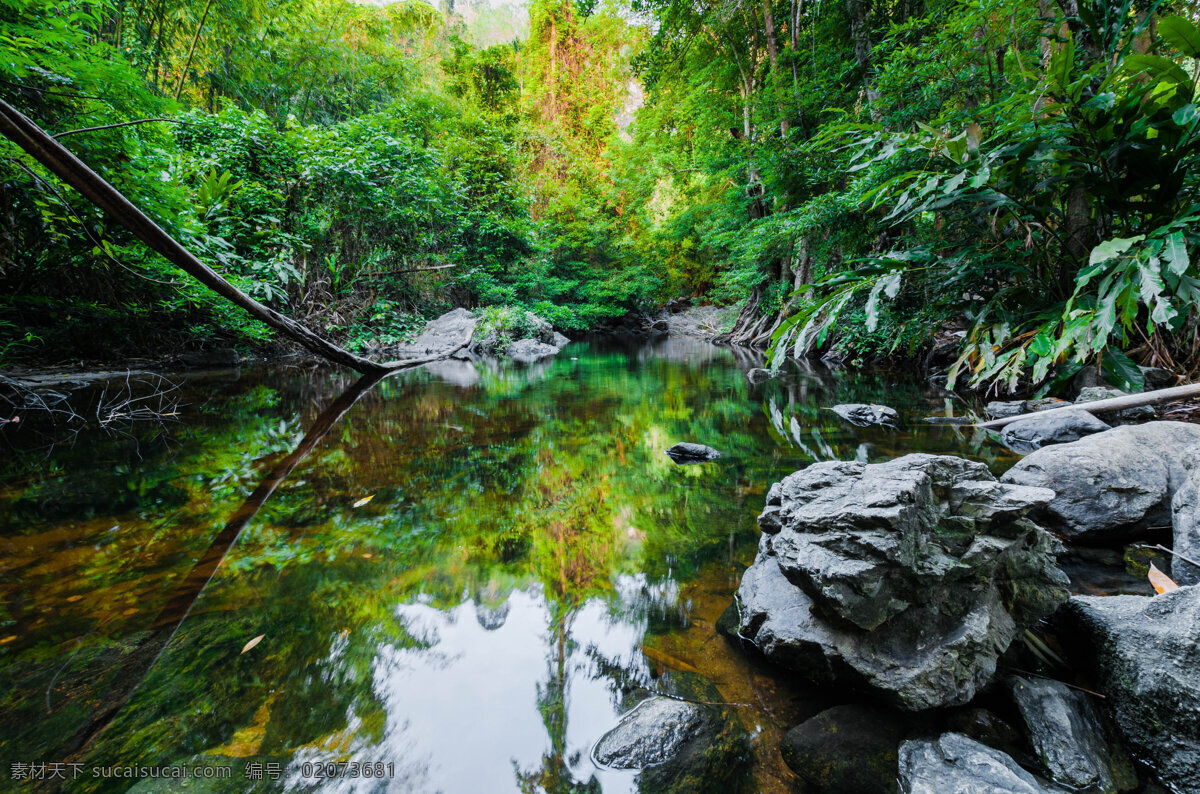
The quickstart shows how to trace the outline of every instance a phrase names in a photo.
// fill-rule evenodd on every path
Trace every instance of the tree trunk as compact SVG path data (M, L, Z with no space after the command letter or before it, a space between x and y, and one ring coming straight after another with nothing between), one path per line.
M192 62L197 44L206 21L207 16L212 4L212 0L206 0L206 4L204 8L195 33L190 44L188 52L175 93L174 97L178 102L186 80L186 76Z
M847 0L847 7L850 18L850 30L856 64L859 70L867 101L868 111L872 119L878 121L880 117L878 105L878 93L875 88L870 36L868 21L872 8L873 0Z
M776 87L778 79L778 47L772 5L773 0L763 0L764 22L764 28L769 59L771 80L769 84L773 93L777 93ZM780 119L780 131L785 138L788 131L788 121L786 117L786 109L776 95L776 103Z
M210 289L246 311L252 317L279 331L316 354L364 373L385 371L417 362L396 362L382 364L362 358L331 343L304 326L259 303L239 290L193 255L111 185L33 122L6 102L0 99L0 131L57 176L128 229L150 247Z

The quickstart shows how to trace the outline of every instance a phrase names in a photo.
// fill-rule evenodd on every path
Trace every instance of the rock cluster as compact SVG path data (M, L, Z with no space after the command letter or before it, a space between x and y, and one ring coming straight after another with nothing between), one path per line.
M738 634L770 659L816 682L838 681L873 691L901 709L916 710L966 703L994 674L997 660L1021 629L1049 614L1066 599L1066 578L1055 564L1056 540L1026 517L1031 510L1047 505L1055 496L1051 490L998 483L983 465L954 457L916 454L879 464L825 461L793 474L771 487L759 524L764 533L755 563L746 572L738 592Z

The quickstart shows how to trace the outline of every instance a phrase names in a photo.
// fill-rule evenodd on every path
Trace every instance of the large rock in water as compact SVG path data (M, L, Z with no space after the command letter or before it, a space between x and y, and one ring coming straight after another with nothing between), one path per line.
M404 356L417 357L445 354L471 340L477 321L476 315L464 308L456 308L428 322L422 332L413 342L400 346L399 350Z
M815 682L841 682L873 691L903 709L916 710L967 703L994 675L997 660L1023 628L1053 612L1066 598L1067 578L1054 564L1058 542L1025 516L1054 498L1053 491L998 483L984 465L949 456L913 454L882 464L825 461L793 474L771 487L759 524L764 533L755 562L745 574L738 592L739 634L770 659Z
M948 732L935 740L910 740L901 745L899 759L901 789L904 794L1064 794L1062 789L1045 785L1031 774L1018 766L1010 756L980 743L962 734Z
M1111 427L1084 410L1063 410L1012 422L1004 427L1001 434L1002 442L1011 449L1021 454L1025 454L1046 446L1076 441L1086 436L1107 430Z
M1060 682L1046 679L1014 677L1010 683L1014 699L1025 723L1033 748L1052 780L1070 787L1100 794L1115 794L1137 788L1138 782L1132 763L1124 749L1108 735L1097 711L1087 695Z
M1171 524L1171 499L1187 477L1186 463L1190 458L1190 449L1200 443L1200 425L1169 421L1158 421L1135 426L1122 426L1069 443L1043 447L1021 460L1001 478L1002 482L1053 489L1057 494L1047 507L1034 515L1041 523L1068 538L1086 542L1104 542L1131 538L1150 527Z
M560 351L559 347L532 339L522 339L511 343L506 347L504 352L510 359L523 363L530 363L556 355Z
M1189 464L1191 473L1175 494L1172 501L1173 551L1171 573L1176 582L1183 585L1200 584L1200 540L1200 448L1191 450Z
M1190 586L1153 597L1143 596L1073 597L1062 612L1065 628L1076 633L1070 645L1078 649L1078 659L1098 683L1121 731L1135 752L1148 762L1161 781L1177 792L1200 792L1200 586Z

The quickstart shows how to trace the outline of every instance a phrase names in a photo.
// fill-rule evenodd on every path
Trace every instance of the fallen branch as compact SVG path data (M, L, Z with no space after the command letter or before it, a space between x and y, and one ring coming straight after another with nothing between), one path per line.
M147 118L117 123L76 129L65 131L52 135L55 139L71 135L135 125L153 122L163 122L177 124L188 124L189 122L167 118Z
M1072 410L1084 410L1090 413L1103 413L1148 405L1153 405L1200 396L1200 383L1196 383L1137 394L1104 399L1085 403L1074 403L1063 407L1028 413L977 423L976 427L987 429L1001 428L1013 422L1025 419L1048 416L1058 412Z
M111 185L41 128L5 101L0 100L0 132L61 179L126 228L150 247L210 289L244 310L252 317L277 330L309 350L329 360L352 368L362 373L380 373L417 362L393 362L383 365L358 356L330 342L303 325L258 302L238 289L190 252Z
M1137 548L1156 550L1171 554L1200 569L1200 563L1194 560L1189 557L1175 551L1160 544L1156 544L1152 546L1145 544L1137 544Z

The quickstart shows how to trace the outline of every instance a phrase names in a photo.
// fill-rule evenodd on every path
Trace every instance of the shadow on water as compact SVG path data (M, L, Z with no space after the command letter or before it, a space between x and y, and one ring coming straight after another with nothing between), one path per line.
M11 778L12 764L80 763L83 773L40 786L75 791L171 791L172 781L102 778L112 767L181 765L230 768L238 790L421 791L630 791L634 773L599 768L589 749L629 705L629 696L670 670L697 671L712 680L755 738L749 790L784 791L792 784L776 750L780 732L828 703L831 694L808 691L743 656L714 631L758 540L755 519L769 483L817 459L880 460L913 451L953 452L1004 468L1012 459L984 436L918 421L925 414L964 410L914 381L790 364L776 379L751 386L743 373L761 360L691 340L670 339L652 345L577 344L533 367L451 361L348 389L338 373L277 368L246 372L213 390L200 383L185 384L187 415L152 439L86 433L48 456L18 432L4 431L13 450L0 475L0 786L29 788ZM897 406L905 420L899 430L853 428L826 409L836 402L874 402ZM677 467L661 451L682 439L708 443L726 454L716 465ZM372 777L330 779L317 776L327 762L370 764ZM192 781L191 790L229 791L230 783Z

